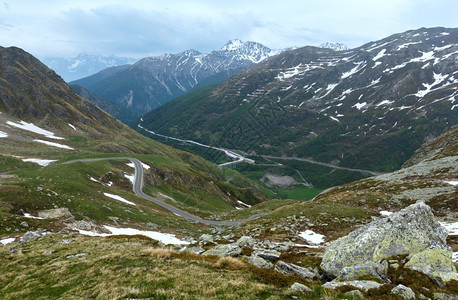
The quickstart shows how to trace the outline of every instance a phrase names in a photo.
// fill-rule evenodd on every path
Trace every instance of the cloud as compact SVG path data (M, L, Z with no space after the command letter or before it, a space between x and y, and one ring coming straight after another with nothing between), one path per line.
M260 42L271 48L283 48L293 46L316 45L326 41L343 42L353 47L400 32L425 26L429 27L436 26L457 27L458 21L454 12L458 11L458 2L454 0L376 0L372 1L354 0L339 1L333 0L285 0L281 1L241 0L224 1L202 0L187 1L183 0L155 1L132 0L127 3L121 0L85 0L73 1L47 0L46 4L36 1L15 0L14 2L3 2L4 9L0 10L0 34L3 46L13 45L21 47L35 55L73 56L82 52L97 54L142 57L148 55L159 55L165 53L174 53L193 48L202 52L209 52L222 46L230 39L236 38Z

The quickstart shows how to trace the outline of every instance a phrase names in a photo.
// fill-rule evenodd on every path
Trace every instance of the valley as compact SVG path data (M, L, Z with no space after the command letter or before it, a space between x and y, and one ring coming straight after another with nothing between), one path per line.
M132 65L110 68L76 82L82 86L69 86L61 77L30 54L17 47L0 47L0 263L0 298L13 299L454 299L458 293L458 122L456 113L458 30L451 28L424 28L400 33L350 50L336 43L336 50L309 46L276 51L257 43L233 40L219 50L204 54L194 50L143 59Z

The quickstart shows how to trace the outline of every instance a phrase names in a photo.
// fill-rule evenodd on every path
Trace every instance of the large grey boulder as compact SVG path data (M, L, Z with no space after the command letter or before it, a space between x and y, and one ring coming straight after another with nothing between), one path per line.
M273 269L274 265L270 262L260 257L255 255L252 255L247 258L247 262L259 268Z
M382 280L386 282L388 281L386 276L387 272L388 264L385 260L384 263L379 263L369 262L365 264L356 266L346 267L341 270L336 279L337 280L345 281L352 280L360 278L373 278Z
M307 268L301 267L291 263L287 263L282 261L278 261L278 262L275 266L275 270L278 272L289 275L298 275L307 279L315 279L319 278L319 275L317 271L310 268Z
M236 243L238 246L243 248L244 247L252 248L254 247L256 242L252 237L248 236L243 236L239 239L238 239Z
M202 234L199 239L200 239L200 240L199 244L202 245L215 244L214 241L214 237L212 235L208 234Z
M295 282L290 288L291 290L295 290L303 292L312 292L312 289L311 289L305 285L297 282Z
M403 299L409 300L414 299L416 298L415 294L412 289L401 284L397 285L399 286L394 287L391 291L391 293L397 295Z
M352 268L373 263L375 268L379 267L380 263L392 256L403 255L412 255L419 253L432 246L440 244L444 245L447 235L447 230L443 227L435 220L430 208L421 201L406 208L383 219L377 220L359 228L347 235L329 243L322 260L321 267L329 277L334 278L339 277L342 271L346 268ZM355 276L345 276L347 280L354 279L358 279L358 272L353 272ZM382 276L387 274L379 274L380 269L375 269L374 272Z
M227 256L231 256L235 257L240 255L242 250L237 244L225 244L223 245L218 245L204 252L202 255Z
M277 261L281 255L281 253L275 250L260 249L256 249L251 255L259 256L260 257L268 261L273 262Z
M70 211L69 212L68 208L63 207L65 208L60 208L52 209L41 211L38 213L38 217L46 219L56 219L69 218L73 218L73 216Z

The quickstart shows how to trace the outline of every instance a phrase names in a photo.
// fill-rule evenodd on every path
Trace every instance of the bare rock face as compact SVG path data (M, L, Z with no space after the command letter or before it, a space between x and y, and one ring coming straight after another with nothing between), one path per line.
M328 277L346 280L355 280L373 273L377 279L383 279L386 275L387 268L382 265L391 256L406 255L410 261L405 266L426 274L434 279L433 274L443 279L434 280L439 284L442 280L446 282L455 278L456 271L451 260L450 249L445 245L447 230L438 223L431 212L431 208L422 202L418 202L386 218L378 220L357 229L349 234L330 243L324 255L321 266ZM367 269L373 265L373 272ZM440 251L431 249L442 249Z
M69 210L67 209L69 208L55 208L57 209L53 209L41 211L37 214L40 218L49 219L55 219L72 218L73 216Z

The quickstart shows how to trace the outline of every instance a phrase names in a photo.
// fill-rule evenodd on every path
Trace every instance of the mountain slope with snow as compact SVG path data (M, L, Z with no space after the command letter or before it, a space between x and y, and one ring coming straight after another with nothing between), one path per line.
M458 65L458 29L437 28L421 29L402 33L346 51L335 51L323 48L307 47L285 52L267 61L257 65L213 88L192 93L155 110L144 117L143 127L162 134L190 139L227 148L266 154L312 157L317 160L350 167L389 171L400 167L422 143L438 135L458 122Z

